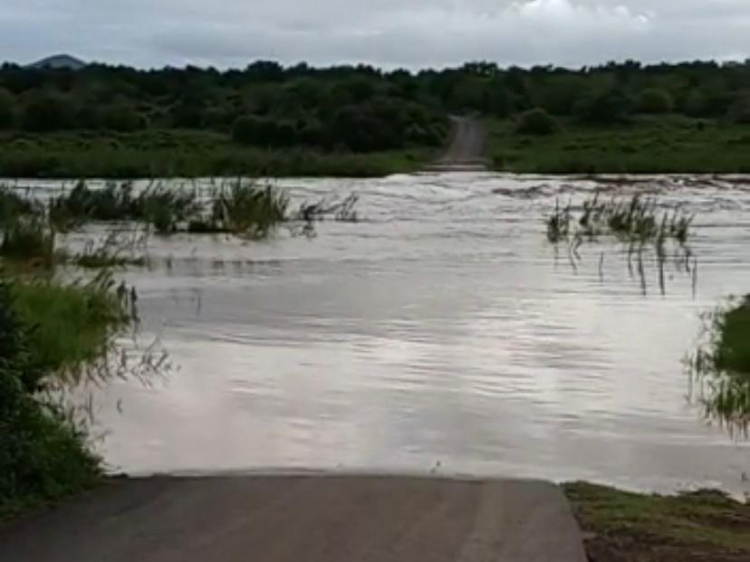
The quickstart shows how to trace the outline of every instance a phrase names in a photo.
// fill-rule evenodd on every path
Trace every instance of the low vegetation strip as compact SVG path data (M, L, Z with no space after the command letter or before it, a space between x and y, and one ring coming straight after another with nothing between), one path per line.
M107 178L111 179L225 177L380 177L395 173L415 172L437 155L437 147L411 147L362 153L347 151L325 151L303 146L280 148L246 146L235 143L227 136L206 131L164 130L149 130L132 133L101 132L91 135L82 132L40 133L0 133L0 178Z
M114 346L115 337L134 320L127 291L114 285L106 274L90 282L67 285L47 279L12 278L5 272L0 272L0 519L31 507L59 500L83 490L97 482L101 472L100 460L90 450L85 429L74 412L48 392L52 389L81 382L83 376L101 377Z
M658 173L750 173L750 166L746 157L750 139L750 125L711 119L699 119L677 116L635 116L626 121L607 124L585 124L570 118L555 118L547 114L532 113L520 120L512 119L488 122L488 155L492 166L497 170L522 173L565 174L597 174L612 173L625 174Z
M587 536L586 545L590 561L595 562L742 562L750 559L750 504L736 501L717 491L700 491L673 496L646 495L626 492L607 487L584 483L575 483L564 486L581 526Z

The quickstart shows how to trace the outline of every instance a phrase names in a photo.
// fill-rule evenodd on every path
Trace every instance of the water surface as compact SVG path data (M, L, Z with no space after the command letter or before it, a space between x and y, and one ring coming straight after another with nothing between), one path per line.
M698 485L719 486L739 494L748 488L742 473L750 470L750 447L702 421L699 409L687 402L688 382L681 363L700 329L699 313L715 306L723 296L750 292L750 180L672 177L619 186L583 180L474 174L427 174L372 180L291 180L280 182L298 201L360 193L360 223L323 222L315 238L293 237L283 230L269 243L244 242L224 237L177 237L149 240L150 269L131 269L123 276L138 289L146 336L158 335L180 369L148 389L135 382L117 382L98 393L98 419L107 436L100 446L111 468L137 474L296 469L587 479L643 489L668 491ZM543 217L559 201L578 201L597 187L624 194L638 190L656 194L668 206L682 205L697 216L692 247L700 262L696 293L691 275L669 268L665 296L659 291L657 271L647 258L645 295L640 281L630 275L623 249L613 243L585 245L576 268L546 241Z

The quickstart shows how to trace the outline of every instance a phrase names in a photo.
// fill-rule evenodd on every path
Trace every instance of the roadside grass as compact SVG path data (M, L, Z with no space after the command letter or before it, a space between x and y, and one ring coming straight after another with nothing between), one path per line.
M104 178L117 179L223 177L232 176L259 177L380 177L396 173L406 173L418 170L435 157L436 149L418 148L396 151L367 153L325 152L300 147L284 150L267 150L243 146L233 143L228 135L205 131L154 130L134 133L109 133L71 132L39 135L20 133L0 133L0 176L18 178Z
M91 449L86 428L76 416L75 411L64 405L57 395L47 391L84 383L83 375L94 371L100 375L107 371L95 367L105 365L114 349L115 336L135 321L132 297L123 286L116 286L107 273L89 282L66 284L49 277L10 276L4 269L0 274L0 520L58 501L89 488L98 482L102 472L101 461Z
M562 126L558 133L542 136L517 134L515 120L488 120L488 156L495 170L520 173L578 174L629 173L750 173L750 160L746 157L750 146L750 125L726 124L718 121L694 119L678 116L661 117L635 117L630 123L604 127L582 126L571 119L561 120Z
M564 490L572 504L582 529L589 534L586 546L591 560L602 561L634 561L645 562L686 561L737 562L750 559L750 505L738 502L717 491L700 491L673 496L645 495L621 491L613 488L578 482L564 485Z
M107 272L90 281L66 284L45 277L28 279L14 284L12 290L18 317L28 328L28 347L34 363L42 372L68 382L79 382L85 368L105 356L110 349L113 337L132 323L135 317L132 307L131 294L123 285L117 286Z

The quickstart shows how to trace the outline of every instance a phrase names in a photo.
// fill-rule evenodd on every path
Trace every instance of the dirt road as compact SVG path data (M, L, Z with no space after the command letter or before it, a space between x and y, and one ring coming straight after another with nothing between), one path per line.
M455 116L451 118L453 125L453 130L450 145L443 155L431 168L442 170L483 169L486 163L484 157L485 138L486 132L480 120L470 117L461 117Z
M0 527L0 559L4 562L104 562L356 562L360 561L425 562L585 562L580 533L563 493L551 484L526 481L469 482L426 479L366 477L239 477L194 479L158 478L115 482L48 513Z

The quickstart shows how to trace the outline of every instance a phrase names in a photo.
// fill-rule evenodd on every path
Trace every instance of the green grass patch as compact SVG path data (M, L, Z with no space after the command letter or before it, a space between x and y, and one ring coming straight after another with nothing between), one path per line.
M39 135L19 133L0 134L0 176L32 178L111 178L116 179L243 176L250 177L322 177L379 177L391 174L415 171L434 158L435 150L430 148L368 153L328 152L302 148L267 150L234 144L228 135L206 131L166 130L151 130L133 133L103 133L71 132Z
M108 277L102 276L91 282L65 285L53 280L12 279L3 274L0 278L0 519L15 515L22 511L65 498L96 484L101 473L100 460L89 449L85 427L76 421L76 416L45 391L64 385L81 382L79 376L91 366L105 362L112 349L115 335L134 319L125 288L115 286Z
M109 275L101 275L92 281L65 285L49 279L37 279L15 284L13 290L15 304L19 319L28 327L28 346L35 363L41 372L75 383L87 372L86 368L105 358L111 348L113 336L130 324L134 318L130 292L122 286L116 287Z
M713 120L702 120L673 116L633 118L629 123L606 126L586 126L571 120L562 120L559 132L543 136L518 134L515 120L488 121L488 155L496 170L522 173L577 174L629 173L750 173L750 162L747 158L747 141L750 137L750 125L728 124Z
M563 486L581 525L592 536L586 543L592 560L636 560L644 562L674 560L738 561L750 559L750 505L735 501L720 492L702 491L673 496L643 495L585 483L574 483Z
M731 432L738 431L747 434L750 424L750 295L740 299L730 299L727 303L704 315L704 336L694 353L687 358L686 363L697 386L692 390L704 408L706 417L725 425Z

